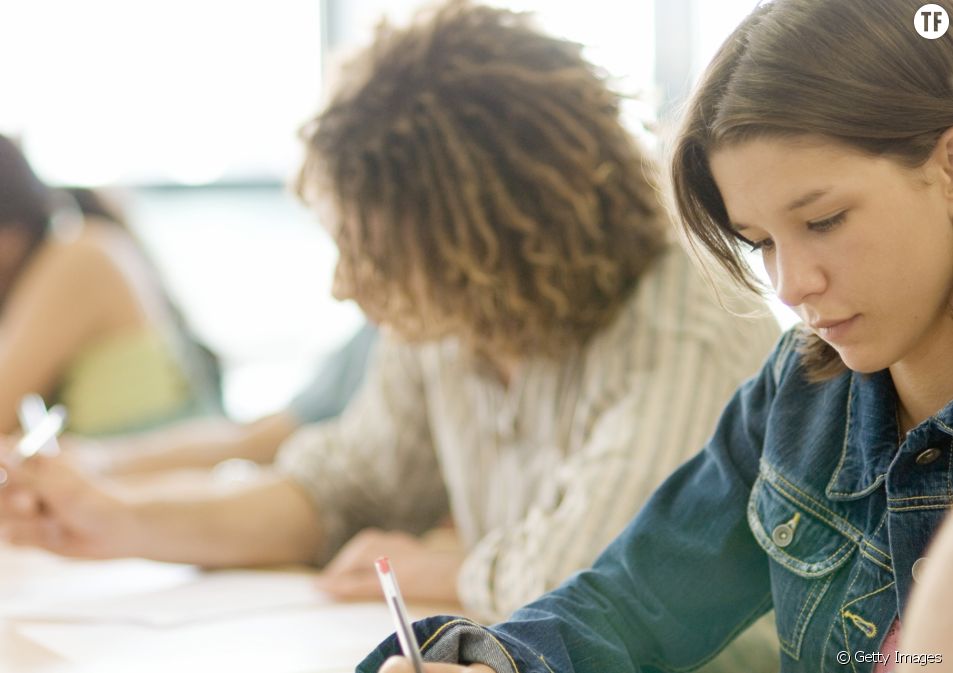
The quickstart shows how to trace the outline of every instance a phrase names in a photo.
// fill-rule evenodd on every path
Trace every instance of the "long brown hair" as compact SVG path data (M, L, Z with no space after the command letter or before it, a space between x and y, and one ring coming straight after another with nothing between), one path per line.
M944 131L953 125L953 37L949 34L933 41L922 38L914 28L915 13L923 3L918 0L776 0L759 6L735 29L712 61L688 104L673 152L671 171L675 200L682 225L690 240L709 253L742 285L758 290L758 283L743 260L743 240L730 225L725 206L709 167L712 151L756 137L781 137L807 134L823 136L874 156L886 156L909 168L923 165ZM816 380L824 380L846 369L835 350L805 328L800 345L809 374ZM950 1L938 2L953 15Z
M373 44L340 74L343 84L326 109L302 130L308 153L298 180L298 192L307 200L330 199L337 222L329 226L339 247L336 295L355 299L372 319L394 326L407 339L428 339L453 334L481 352L556 355L583 342L615 316L642 273L666 243L666 225L645 158L619 120L619 99L599 72L581 56L579 45L537 33L523 15L457 0L421 16L402 31L381 24Z
M28 248L33 250L43 239L47 233L52 212L52 198L51 191L44 182L40 180L17 145L8 137L0 135L0 227L11 227L20 230L28 241Z

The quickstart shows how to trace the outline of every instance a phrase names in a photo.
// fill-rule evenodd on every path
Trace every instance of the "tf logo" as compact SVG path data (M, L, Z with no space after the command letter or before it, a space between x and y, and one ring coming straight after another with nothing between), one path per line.
M942 7L936 4L926 4L919 8L914 17L914 27L921 36L927 39L936 39L946 34L950 21L947 11Z

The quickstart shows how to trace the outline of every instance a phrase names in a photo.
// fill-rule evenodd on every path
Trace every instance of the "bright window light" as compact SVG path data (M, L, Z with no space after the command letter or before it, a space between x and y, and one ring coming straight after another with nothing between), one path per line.
M695 24L696 28L697 48L694 52L694 64L696 75L700 73L711 60L723 42L744 17L752 11L758 4L758 0L719 0L719 2L695 2L694 7L696 14Z
M299 158L295 130L316 109L320 98L320 8L317 0L272 0L266 3L238 3L225 0L166 0L160 4L119 0L32 0L0 4L0 23L5 29L0 45L0 92L0 131L20 136L36 168L49 181L75 184L140 183L203 184L218 181L284 180Z

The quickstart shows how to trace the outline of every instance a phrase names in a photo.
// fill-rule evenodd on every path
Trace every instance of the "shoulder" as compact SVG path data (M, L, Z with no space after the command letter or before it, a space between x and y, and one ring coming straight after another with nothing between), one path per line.
M51 235L43 245L29 271L30 276L26 279L35 282L54 280L59 281L69 281L63 285L63 290L78 289L88 290L90 285L109 285L121 276L125 258L129 253L121 232L111 232L94 225L85 225L80 229L67 235Z
M90 330L98 331L137 326L147 322L145 316L151 312L163 310L162 295L150 278L146 264L137 254L135 246L130 237L121 230L112 231L104 227L85 226L70 236L50 236L31 262L20 281L11 302L15 299L24 304L46 307L67 320L81 320L89 323Z
M734 286L719 268L701 265L679 246L672 243L646 271L633 292L626 312L632 320L638 319L660 330L698 330L708 326L777 324L762 298ZM780 331L775 326L772 342Z
M612 324L596 335L593 344L597 349L626 350L638 349L646 344L663 345L677 343L694 343L714 350L725 364L743 363L750 373L760 363L776 341L780 331L776 320L760 297L742 293L730 285L714 272L707 277L685 251L677 245L670 245L647 270Z
M418 385L423 375L422 371L426 369L426 363L436 358L441 344L409 342L387 327L377 331L375 340L368 351L367 362L367 378L392 385Z

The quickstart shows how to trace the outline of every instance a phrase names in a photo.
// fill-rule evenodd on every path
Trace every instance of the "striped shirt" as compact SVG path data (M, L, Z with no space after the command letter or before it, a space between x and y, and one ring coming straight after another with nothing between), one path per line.
M647 271L618 317L574 355L561 361L528 358L506 386L453 340L408 346L384 335L380 342L361 390L340 418L300 429L279 451L278 467L306 488L322 518L327 541L316 562L323 563L351 536L368 526L424 532L450 513L468 554L457 580L460 599L469 613L488 620L501 618L593 561L668 474L702 447L729 397L742 380L757 371L779 332L776 322L757 299L737 297L732 311L758 314L744 319L728 312L682 250L673 246Z

